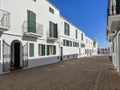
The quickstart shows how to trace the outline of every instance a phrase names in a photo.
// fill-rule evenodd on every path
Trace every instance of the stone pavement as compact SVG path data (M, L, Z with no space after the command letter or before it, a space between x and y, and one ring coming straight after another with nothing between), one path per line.
M12 72L8 74L0 75L0 90L120 90L120 77L114 68L111 62L109 62L109 57L107 56L95 56L93 57L88 57L72 60L70 60L49 65L35 68L24 70L19 70Z

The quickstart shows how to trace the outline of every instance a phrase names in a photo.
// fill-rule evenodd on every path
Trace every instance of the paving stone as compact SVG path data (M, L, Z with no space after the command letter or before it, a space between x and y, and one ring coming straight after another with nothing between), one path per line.
M95 56L93 57L88 57L72 60L66 60L68 61L61 62L54 64L44 66L30 69L23 70L19 70L12 72L8 74L0 75L0 90L120 90L120 77L116 71L116 70L110 61L108 56Z

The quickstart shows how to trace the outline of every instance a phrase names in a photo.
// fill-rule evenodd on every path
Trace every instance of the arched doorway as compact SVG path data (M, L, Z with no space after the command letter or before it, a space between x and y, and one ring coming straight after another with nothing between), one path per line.
M14 40L11 44L11 59L10 66L10 70L13 70L20 69L22 65L21 66L22 60L22 45L20 41L18 40Z

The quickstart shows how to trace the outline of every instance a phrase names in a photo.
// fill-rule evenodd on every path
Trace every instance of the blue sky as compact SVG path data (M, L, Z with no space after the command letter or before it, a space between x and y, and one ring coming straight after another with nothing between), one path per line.
M49 0L57 7L58 7L61 12L61 15L68 19L70 21L77 26L83 31L87 34L86 35L93 39L96 38L98 39L100 47L101 46L106 46L108 45L108 41L106 39L105 33L107 21L107 17L106 13L108 0Z

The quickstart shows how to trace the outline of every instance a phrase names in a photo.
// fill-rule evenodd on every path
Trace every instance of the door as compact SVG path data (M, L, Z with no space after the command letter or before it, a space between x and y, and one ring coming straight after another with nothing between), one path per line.
M15 43L14 46L14 58L15 62L14 60L15 64L15 67L18 68L20 67L20 43Z
M24 68L28 67L28 43L26 43L23 47L23 66Z
M27 15L28 21L28 32L36 33L36 14L33 12L29 10L28 11Z
M63 60L63 47L61 47L61 51L60 60Z
M11 46L8 44L3 40L3 72L9 72L10 70L10 65L11 51Z

